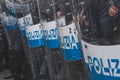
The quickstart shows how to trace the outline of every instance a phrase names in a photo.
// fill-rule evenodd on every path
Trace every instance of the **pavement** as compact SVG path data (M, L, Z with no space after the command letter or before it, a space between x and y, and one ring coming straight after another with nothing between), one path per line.
M2 70L4 71L0 72L0 80L15 80L13 79L4 79L4 77L6 77L10 75L10 73L11 75L10 70Z

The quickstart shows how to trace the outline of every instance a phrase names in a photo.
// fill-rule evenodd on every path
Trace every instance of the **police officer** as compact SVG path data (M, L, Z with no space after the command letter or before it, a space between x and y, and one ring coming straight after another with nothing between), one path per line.
M119 26L120 14L120 10L119 12L120 6L120 1L118 0L111 0L103 1L101 0L101 4L100 2L101 7L99 11L100 11L99 16L100 14L100 18L101 26L103 34L103 38L104 38L109 41L112 42L113 38L114 35L112 34L116 31L115 28L117 28ZM102 8L103 7L105 8Z
M91 33L88 35L92 34L92 36L96 36L97 40L99 40L100 44L112 44L113 42L113 36L114 36L113 34L117 29L119 25L120 15L120 1L118 0L91 0L93 1L89 0L90 1L84 0L84 4L88 4L89 5L85 5L83 6L84 10L84 11L81 12L80 17L80 22L81 26L87 27L88 31L87 29L87 33ZM89 37L92 38L94 37Z

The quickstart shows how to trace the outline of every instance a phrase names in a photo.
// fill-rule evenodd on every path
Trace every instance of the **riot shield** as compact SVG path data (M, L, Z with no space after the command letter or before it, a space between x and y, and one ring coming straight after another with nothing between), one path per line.
M37 0L27 0L20 3L22 5L21 8L22 10L20 11L24 12L22 14L23 16L19 18L20 28L21 32L23 35L23 39L25 46L26 54L28 61L28 66L29 64L32 72L32 80L42 79L49 78L45 76L47 76L47 65L45 57L44 48L43 50L44 42L43 36L42 31L43 33L42 29L42 25L40 23L39 13L38 11ZM25 32L26 34L23 33ZM20 15L19 13L18 15ZM29 74L29 71L28 72Z
M75 15L73 14L75 9L72 8L73 6L71 1L69 0L60 0L62 1L57 0L53 0L54 4L53 2L54 7L54 11L56 18L58 29L58 33L60 41L60 46L62 58L64 59L64 65L63 67L64 71L63 73L62 71L60 78L61 76L63 80L65 79L66 80L85 80L87 79L85 75L84 64L82 53L82 50L78 34L78 31L76 27L77 25L77 20L75 20ZM63 74L64 73L64 76Z
M52 80L58 80L60 77L61 69L63 64L60 52L59 45L58 35L56 22L55 13L53 12L53 8L52 1L50 0L39 0L40 12L41 16L41 20L43 24L44 36L45 41L45 45L46 49L45 47L47 62L48 62L48 66L50 78Z
M78 17L78 19L80 26L82 38L82 46L87 69L88 75L90 79L91 80L100 80L104 79L109 80L117 80L120 78L119 73L119 63L117 64L116 61L119 61L119 48L119 38L120 40L119 36L120 32L119 27L120 14L119 10L120 6L120 1L118 0L82 0L82 3L81 1L80 6L81 10L79 10ZM114 63L114 61L118 66L116 66L112 63ZM115 73L115 69L117 69L116 71Z
M5 32L6 38L7 36L8 48L8 55L7 53L8 58L7 58L9 65L8 65L12 73L12 74L11 76L16 80L22 79L21 78L22 75L21 72L23 66L24 58L24 54L23 45L19 43L21 43L22 42L18 28L17 20L14 7L13 2L14 1L7 0L3 0L1 1L2 11L2 18L1 18L2 20L3 28Z

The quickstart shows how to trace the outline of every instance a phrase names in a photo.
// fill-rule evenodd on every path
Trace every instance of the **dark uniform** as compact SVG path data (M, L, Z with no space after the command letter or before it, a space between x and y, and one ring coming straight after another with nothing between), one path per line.
M108 44L111 44L113 41L113 35L114 37L113 33L116 31L115 28L118 29L120 17L120 10L119 12L120 6L120 1L118 0L96 0L90 1L84 0L85 4L83 7L84 9L84 14L86 17L86 19L88 22L87 26L84 22L84 25L80 25L88 28L89 28L86 33L87 33L87 34L86 38L87 37L93 38L93 36L96 36L97 39L101 40L100 43L101 43L102 40L102 45L103 43L104 45L104 42Z
M119 12L120 6L120 1L118 0L113 0L109 1L111 0L107 0L105 1L101 1L100 6L101 6L99 10L100 11L99 16L100 14L100 18L101 26L103 34L103 38L107 39L108 40L112 40L113 36L113 34L114 28L119 26L120 24L119 22L120 18L120 10Z
M3 68L3 58L5 61L6 64L6 60L7 48L7 42L6 37L4 33L3 27L2 26L0 22L0 45L1 43L0 50L0 70L4 69Z
M40 6L41 11L40 9L42 20L48 21L47 22L55 20L54 19L54 15L53 11L52 2L49 0L40 0L40 4L39 2Z

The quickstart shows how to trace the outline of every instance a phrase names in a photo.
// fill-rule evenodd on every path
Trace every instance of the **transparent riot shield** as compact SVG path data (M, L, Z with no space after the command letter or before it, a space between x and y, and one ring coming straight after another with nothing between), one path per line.
M48 67L50 78L52 80L58 80L58 79L60 75L59 75L61 71L62 60L59 47L59 43L58 36L56 20L55 21L56 17L55 19L55 13L53 11L53 7L52 0L39 0L40 12L41 16L41 20L43 24L44 36L45 41L45 45L46 49L45 47L47 61L48 63Z
M45 76L47 76L47 64L45 59L43 45L44 47L44 41L43 36L42 25L40 23L39 13L38 9L37 0L26 0L21 3L23 8L22 7L23 11L23 14L24 16L19 19L20 20L22 18L23 18L25 25L26 36L27 40L27 45L29 45L24 48L27 50L27 56L29 60L28 62L31 67L32 73L32 77L33 79L31 80L42 79L49 78ZM25 43L26 45L26 42Z
M14 1L8 0L1 0L2 12L2 20L3 28L7 37L8 45L8 52L7 57L9 58L7 58L9 65L8 65L12 73L13 74L9 76L13 77L15 80L17 79L17 80L21 79L22 74L21 73L22 68L23 66L24 58L24 54L23 45L19 43L21 43L22 42L18 28L17 20L14 7L13 2Z
M64 64L66 65L63 66L64 72L61 74L65 73L66 74L60 76L65 78L63 79L70 80L84 80L86 79L84 75L85 75L83 66L83 62L82 59L83 59L81 47L80 42L78 36L78 31L76 27L77 26L76 22L77 23L75 19L75 15L73 14L74 10L73 12L74 9L72 9L72 5L70 4L72 4L70 0L60 0L62 1L56 0L59 2L57 3L53 3L55 6L54 11L56 14L55 13L57 24L58 22L58 32L60 41L60 45L62 56L64 60ZM60 5L55 5L58 4Z
M82 46L87 69L88 75L90 79L91 80L103 80L101 79L110 80L119 80L120 76L119 69L119 51L120 45L119 41L120 29L119 29L120 24L119 22L120 18L120 14L119 10L120 6L120 1L118 0L81 0L84 1L80 3L80 7L81 9L78 14L78 18L81 30L82 38ZM117 62L118 60L118 64ZM115 62L115 66L114 64Z
M13 4L14 2L14 7L16 12L16 16L18 20L18 25L21 36L23 46L25 53L25 59L22 72L23 74L23 79L28 80L26 79L33 80L33 77L30 63L29 56L29 51L27 41L26 35L25 24L24 18L24 14L23 10L24 12L23 8L24 8L22 4L23 1L22 0L18 1L20 0L14 0Z

